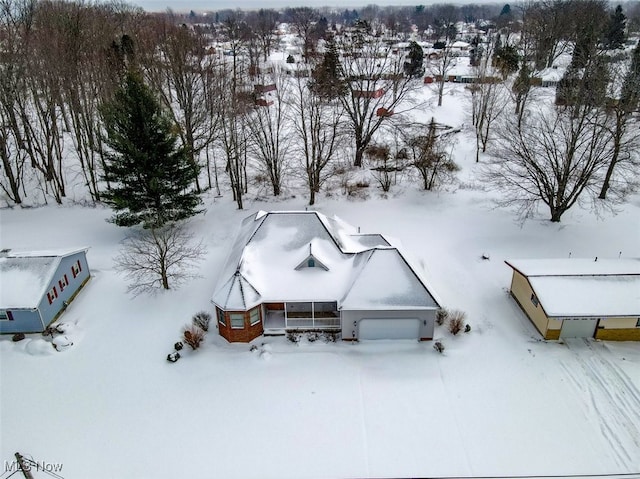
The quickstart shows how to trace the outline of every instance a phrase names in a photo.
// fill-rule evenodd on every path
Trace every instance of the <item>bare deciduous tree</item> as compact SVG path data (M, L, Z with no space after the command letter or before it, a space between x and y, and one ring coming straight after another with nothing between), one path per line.
M195 242L193 235L186 230L184 226L177 224L172 224L159 229L139 230L124 240L121 253L114 259L116 270L122 273L129 281L128 292L137 295L143 293L148 293L163 289L177 288L187 280L196 277L193 270L206 253L206 249L201 242Z
M355 153L354 166L362 166L363 153L381 126L390 122L394 116L400 114L398 110L405 101L408 106L411 93L422 85L419 81L404 76L404 59L398 55L392 55L390 46L383 42L381 38L372 36L365 31L357 33L363 37L363 41L354 41L343 36L337 43L345 57L342 67L346 79L347 93L340 98L345 110L355 142Z
M609 131L603 126L603 115L595 110L583 109L578 117L570 109L555 109L550 112L537 111L530 114L521 127L507 119L498 132L494 154L483 171L484 179L502 192L502 198L496 202L503 206L516 206L521 217L526 218L532 214L540 202L548 206L551 222L559 222L563 214L577 203L597 197L601 180L600 174L609 162L611 152Z
M291 142L291 128L289 114L289 106L285 100L289 94L289 82L277 74L262 78L264 83L275 86L275 90L268 92L268 99L262 98L263 103L249 114L247 125L251 136L250 148L257 161L259 170L270 179L274 197L280 195L282 187L283 175L287 166L287 155Z
M406 131L410 164L417 169L423 181L423 189L431 190L442 184L453 182L454 174L459 168L452 158L451 151L453 143L448 132L442 132L442 125L437 125L433 118L426 128L427 134L419 134L417 130L425 130L425 124L418 128L414 127Z
M311 93L304 79L298 78L295 85L293 95L293 109L296 117L294 121L296 133L299 140L306 181L309 189L310 196L309 205L315 204L315 198L322 185L334 172L328 167L331 161L337 153L344 140L344 119L342 105L338 102L326 102L317 96Z
M492 75L492 71L489 65L490 53L488 51L475 68L475 82L467 87L471 94L471 116L476 138L476 162L478 162L480 151L485 152L491 135L491 128L505 110L509 101L509 93L503 81Z

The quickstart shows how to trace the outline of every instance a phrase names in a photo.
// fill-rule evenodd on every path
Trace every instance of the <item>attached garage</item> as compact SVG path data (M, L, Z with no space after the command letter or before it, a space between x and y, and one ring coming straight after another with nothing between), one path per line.
M420 329L420 320L417 318L405 318L401 319L387 318L363 318L358 323L358 339L363 340L392 339L419 339Z

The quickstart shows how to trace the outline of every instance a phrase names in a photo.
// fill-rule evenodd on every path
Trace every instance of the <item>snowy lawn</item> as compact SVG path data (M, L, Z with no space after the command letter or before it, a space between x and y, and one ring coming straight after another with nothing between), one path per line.
M435 338L443 340L447 350L440 356L430 342L386 341L356 344L290 343L283 338L257 339L258 350L250 353L248 345L230 345L211 330L202 349L171 365L164 359L193 313L206 308L240 220L257 209L304 209L304 197L276 202L253 202L246 211L237 211L229 198L207 199L207 213L190 224L209 249L198 278L177 291L133 298L126 295L126 283L114 272L112 260L126 231L104 221L110 211L73 206L1 211L2 246L21 250L90 245L88 259L94 277L60 320L74 325L68 336L75 345L57 353L36 334L15 345L8 336L0 339L1 458L10 461L17 450L40 461L64 463L63 478L173 478L177 477L276 478L622 473L640 471L640 345L634 343L544 342L508 293L511 270L502 261L507 258L594 257L640 256L639 199L615 216L600 218L576 208L558 225L541 218L520 225L509 212L493 209L484 191L465 189L447 193L424 193L411 189L383 200L372 186L367 201L335 197L322 199L318 211L339 217L369 233L379 232L398 238L421 274L428 280L444 305L465 310L473 331L454 337L438 326Z

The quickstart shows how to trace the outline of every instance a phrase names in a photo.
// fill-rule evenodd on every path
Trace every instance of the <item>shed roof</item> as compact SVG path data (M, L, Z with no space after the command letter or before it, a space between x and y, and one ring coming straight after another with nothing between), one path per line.
M508 260L507 264L527 278L546 313L550 317L599 317L640 316L640 259L603 259L595 261L591 259L536 259L532 260Z
M87 248L69 250L55 251L30 251L18 252L10 251L0 256L0 308L7 309L35 309L43 296L62 258L87 250Z

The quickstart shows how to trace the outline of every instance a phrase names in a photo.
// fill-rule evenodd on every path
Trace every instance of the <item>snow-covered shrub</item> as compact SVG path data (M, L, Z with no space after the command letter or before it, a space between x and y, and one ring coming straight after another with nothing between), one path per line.
M325 331L322 333L323 339L326 343L330 342L336 342L340 333L336 331Z
M288 331L287 332L287 339L291 342L296 344L299 343L302 334L301 333L297 331L290 330Z
M177 352L170 353L167 357L167 361L174 363L177 362L180 357L181 357L179 353L176 351Z
M253 352L259 349L258 348L256 345L252 345L250 348L250 352Z
M465 328L466 313L462 311L458 310L454 310L449 313L448 329L451 334L456 335Z
M471 330L471 328L469 324L466 324L464 330L465 333L469 333Z
M439 353L443 353L443 352L445 349L444 345L440 341L436 341L433 345L433 348Z
M435 320L437 325L443 325L446 320L448 319L449 315L449 311L445 308L441 308L437 310L436 314L436 318Z
M18 342L24 340L26 336L25 335L24 333L17 333L12 336L12 341L14 342Z
M306 335L306 339L310 342L312 343L317 341L320 337L320 333L316 331L309 331Z
M179 341L174 344L174 349L177 351L179 351L183 349L183 343Z
M200 311L193 316L192 321L194 325L198 327L204 331L208 331L209 325L211 318L211 314L205 311Z
M183 333L184 341L194 350L198 349L205 336L205 331L199 327L194 325L189 325L191 326L186 326Z

